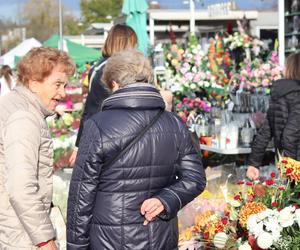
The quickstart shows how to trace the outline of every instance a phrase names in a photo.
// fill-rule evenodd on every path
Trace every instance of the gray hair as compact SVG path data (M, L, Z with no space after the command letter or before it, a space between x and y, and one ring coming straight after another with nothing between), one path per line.
M131 84L139 82L148 83L153 83L153 72L151 64L149 60L139 51L135 49L130 50L124 50L115 54L109 58L104 68L102 78L102 82L106 84L111 90L113 87L112 85L113 81L117 83L122 87Z

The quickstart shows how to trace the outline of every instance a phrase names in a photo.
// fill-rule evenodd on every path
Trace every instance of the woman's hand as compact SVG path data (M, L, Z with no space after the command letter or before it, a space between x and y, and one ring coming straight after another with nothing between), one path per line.
M256 167L252 166L248 166L247 172L246 174L249 179L255 181L253 180L257 180L259 177L259 171Z
M74 166L77 155L78 149L76 148L75 147L69 159L69 166L72 167Z
M151 198L146 200L145 200L142 205L140 210L141 214L145 217L145 221L144 221L143 225L145 225L149 224L150 221L158 215L164 210L164 206L159 199L155 198Z
M58 249L54 241L55 240L50 240L47 244L39 248L39 249L44 250L58 250Z

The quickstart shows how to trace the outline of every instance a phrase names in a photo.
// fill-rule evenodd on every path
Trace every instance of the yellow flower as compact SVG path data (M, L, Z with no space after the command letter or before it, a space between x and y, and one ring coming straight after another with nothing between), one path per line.
M300 162L288 157L285 157L281 159L278 165L282 175L286 176L287 178L296 182L300 182Z
M193 227L189 227L191 228L188 228L181 233L180 232L179 238L179 242L183 241L187 241L191 240L191 239L193 235Z
M172 59L171 63L173 66L177 66L179 63L177 59Z
M267 209L267 207L263 204L259 202L258 203L254 202L249 202L251 203L247 203L241 208L239 216L239 222L242 227L245 228L247 227L247 223L248 219L250 216L251 215L259 213Z

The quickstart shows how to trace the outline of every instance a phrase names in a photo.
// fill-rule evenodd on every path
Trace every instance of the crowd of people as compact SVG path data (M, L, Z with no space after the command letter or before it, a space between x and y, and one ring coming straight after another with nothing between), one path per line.
M67 219L67 249L136 249L176 250L178 241L178 229L177 214L180 209L200 194L206 187L206 178L200 154L194 144L187 126L172 110L172 95L167 91L159 92L153 84L153 71L149 59L136 49L138 41L136 34L129 26L117 24L111 28L102 50L103 57L90 70L88 76L89 89L76 142L76 147L70 159L70 165L74 166L69 192ZM16 80L9 66L5 65L1 68L0 129L0 250L29 249L56 250L55 233L49 214L51 208L53 163L53 145L47 124L46 118L54 114L56 106L65 96L65 87L68 83L68 79L74 74L76 66L67 53L51 48L34 48L20 60L17 66ZM270 105L265 122L253 142L247 175L250 180L259 179L259 170L265 150L270 140L274 138L275 150L284 155L300 161L300 109L298 96L300 95L300 54L293 54L287 58L286 65L285 78L275 82L272 89Z
M125 247L129 249L177 249L178 237L177 214L179 210L203 191L206 184L206 179L200 156L195 150L187 127L183 121L172 112L165 111L165 102L153 84L153 71L149 60L140 52L136 51L137 37L133 30L125 25L115 25L110 32L103 50L104 58L92 68L89 76L90 88L78 138L78 153L74 159L75 163L69 193L67 223L67 249L120 249ZM54 114L55 108L65 96L65 87L75 71L75 65L66 53L52 48L35 48L28 52L17 64L17 87L10 86L11 91L0 99L0 249L31 249L56 250L55 233L49 214L51 208L53 163L53 145L45 118Z

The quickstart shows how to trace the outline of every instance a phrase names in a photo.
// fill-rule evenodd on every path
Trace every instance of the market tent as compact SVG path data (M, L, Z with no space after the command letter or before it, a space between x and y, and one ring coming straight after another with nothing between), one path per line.
M76 43L73 42L67 39L63 39L63 50L68 53L75 62L79 68L84 66L86 62L94 61L99 59L101 55L100 51L92 48L89 48L80 44ZM59 35L54 35L42 44L44 47L48 47L59 48L60 46L60 40Z
M126 20L126 24L131 27L133 28L137 35L138 39L138 47L142 52L146 54L149 41L147 33L147 13L148 5L146 1L144 0L124 0L122 11L127 17Z
M30 38L25 40L18 45L2 56L0 58L0 65L8 65L13 68L16 66L15 62L17 57L18 58L23 57L27 52L33 48L37 47L41 47L42 45L39 41L34 38Z

